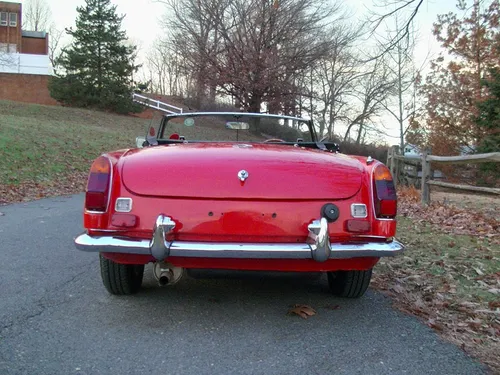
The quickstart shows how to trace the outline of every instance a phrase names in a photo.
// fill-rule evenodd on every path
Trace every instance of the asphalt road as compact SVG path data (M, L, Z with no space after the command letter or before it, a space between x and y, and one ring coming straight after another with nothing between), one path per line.
M315 274L301 275L223 272L204 274L205 278L185 278L176 286L161 288L157 286L148 268L143 292L131 297L117 297L109 295L101 284L97 255L76 251L72 242L74 237L81 232L81 210L83 197L79 195L0 207L0 251L0 374L314 374L482 374L485 369L455 347L440 340L435 333L417 320L392 309L388 299L371 290L360 300L337 299L327 293L326 278ZM304 302L317 309L318 314L307 320L286 314L290 305ZM339 309L327 308L339 305Z

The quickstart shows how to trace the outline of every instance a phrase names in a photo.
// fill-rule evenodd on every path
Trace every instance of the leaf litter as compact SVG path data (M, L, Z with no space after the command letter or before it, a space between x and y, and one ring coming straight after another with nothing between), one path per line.
M27 181L17 184L0 184L0 205L4 205L19 202L25 202L50 197L75 194L80 193L84 191L88 176L88 172L66 172L56 175L52 179L40 182L38 181Z
M420 206L420 192L411 188L401 188L398 193L399 200L398 237L406 246L406 251L402 256L391 258L383 258L375 269L372 286L392 298L395 306L404 312L417 316L427 325L447 340L455 344L490 367L493 372L500 372L500 294L500 222L490 214L491 205L500 207L500 199L494 199L486 212L478 208L474 210L455 204L435 202L426 207Z

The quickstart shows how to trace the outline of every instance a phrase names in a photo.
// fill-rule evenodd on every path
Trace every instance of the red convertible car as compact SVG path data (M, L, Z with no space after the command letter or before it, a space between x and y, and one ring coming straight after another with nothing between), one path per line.
M163 116L160 125L149 129L147 138L138 138L138 148L110 152L98 157L91 166L85 198L84 217L85 233L74 239L78 250L99 252L103 284L110 293L119 295L136 293L141 287L145 265L153 261L153 272L161 286L178 281L186 269L215 269L326 272L331 293L344 297L361 297L369 285L373 268L381 257L399 254L404 250L403 245L395 240L397 200L392 176L386 166L372 158L342 155L335 144L319 141L312 121L288 116L241 113L187 113Z

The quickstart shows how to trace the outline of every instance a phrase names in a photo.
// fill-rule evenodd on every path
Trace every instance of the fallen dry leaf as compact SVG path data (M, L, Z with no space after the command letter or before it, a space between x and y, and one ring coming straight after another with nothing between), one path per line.
M476 319L472 319L468 320L468 325L475 330L479 330L481 328L482 324L482 320L477 318Z
M400 284L396 284L392 285L390 289L397 293L403 293L405 292L405 288Z
M429 319L427 323L428 323L428 326L439 331L443 331L443 326L437 323L436 322L434 319Z
M307 305L301 304L296 304L288 312L289 315L297 315L303 318L303 319L307 319L308 317L316 315L316 311L311 307Z
M473 268L474 270L478 275L483 276L484 274L484 272L478 268L474 267Z
M498 308L500 308L500 301L490 301L488 304L489 308L493 310L493 309Z
M471 302L467 301L464 301L459 304L465 307L472 308L474 308L481 305L478 303Z

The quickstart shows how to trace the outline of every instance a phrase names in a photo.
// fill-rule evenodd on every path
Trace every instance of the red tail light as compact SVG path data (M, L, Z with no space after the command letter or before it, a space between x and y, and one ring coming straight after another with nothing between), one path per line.
M111 175L111 164L108 158L101 156L93 162L91 167L87 186L85 204L86 210L90 211L105 212L107 209Z
M397 199L396 192L392 176L388 168L381 164L374 168L373 175L374 203L376 216L380 218L394 218L397 213Z

